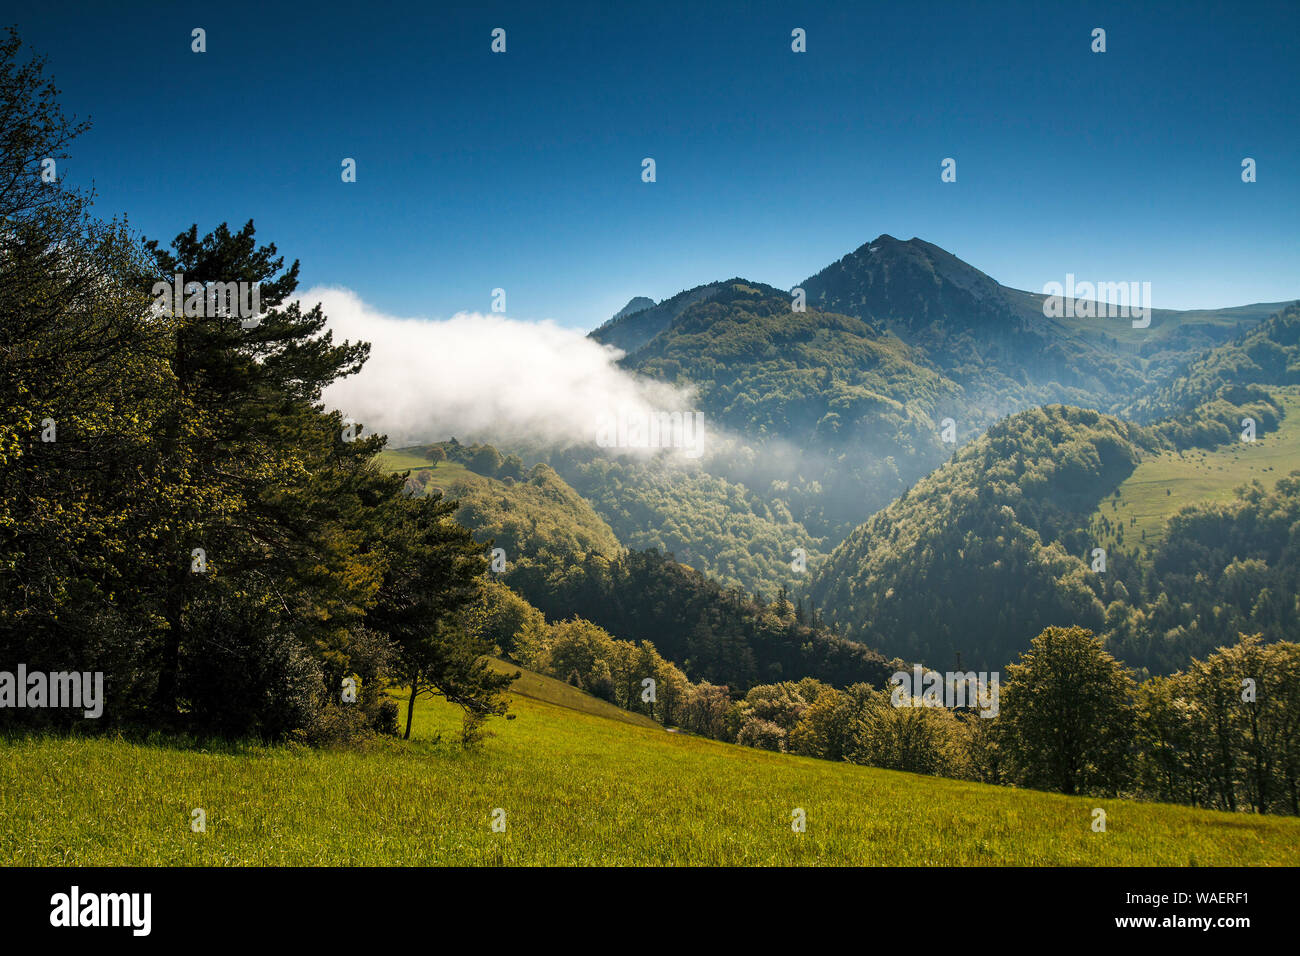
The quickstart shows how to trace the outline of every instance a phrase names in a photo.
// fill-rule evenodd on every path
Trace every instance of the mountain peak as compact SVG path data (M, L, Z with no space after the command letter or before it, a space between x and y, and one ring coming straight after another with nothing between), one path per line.
M987 275L938 246L917 237L904 241L884 233L803 282L810 304L867 320L882 320L912 332L936 322L955 317L966 328L989 326L1006 328L1009 311L999 284Z
M627 304L612 316L610 321L614 321L645 309L654 307L656 303L652 298L645 296L635 296L629 300Z
M679 293L658 303L641 296L635 297L616 315L588 335L596 341L616 347L629 354L642 347L669 325L674 318L691 305L708 297L720 288L717 283L696 287Z

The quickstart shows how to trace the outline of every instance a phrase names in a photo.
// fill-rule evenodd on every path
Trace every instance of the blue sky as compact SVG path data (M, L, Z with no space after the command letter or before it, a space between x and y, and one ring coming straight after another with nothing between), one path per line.
M881 233L933 241L1010 286L1038 290L1052 280L1150 281L1156 308L1212 307L1300 297L1300 80L1295 50L1300 4L844 3L341 4L313 3L32 4L16 12L20 34L48 60L68 110L95 122L62 170L71 182L95 182L100 215L124 214L147 236L169 239L184 227L255 219L261 236L302 261L302 286L342 285L388 315L441 317L490 309L492 288L506 288L509 315L590 329L636 294L660 299L699 283L740 275L787 288ZM1092 28L1107 29L1107 53L1090 52ZM940 162L957 159L957 183L940 183ZM505 55L489 52L494 27L508 31ZM193 27L207 30L207 53L189 51ZM357 159L357 183L340 181L342 158ZM789 49L794 27L807 30L807 54ZM1241 160L1258 162L1258 182L1241 183ZM657 183L641 182L641 159L656 159Z

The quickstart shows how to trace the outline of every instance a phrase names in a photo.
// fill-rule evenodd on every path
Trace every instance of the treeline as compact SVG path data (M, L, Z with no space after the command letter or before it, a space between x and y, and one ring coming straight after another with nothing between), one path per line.
M1285 411L1268 387L1300 384L1300 303L1294 303L1233 340L1204 353L1180 372L1132 403L1124 412L1135 420L1148 423L1154 433L1177 449L1213 448L1241 440L1244 419L1252 419L1258 436L1275 430Z
M1100 500L1134 470L1142 442L1151 440L1140 429L1095 411L1050 405L1011 416L962 449L946 464L855 530L815 573L809 593L840 632L890 655L946 668L957 664L959 654L966 665L988 670L1015 656L1045 627L1066 619L1100 632L1117 576L1092 574L1084 560L1095 543L1082 531Z
M704 683L693 683L679 667L661 655L652 641L635 642L618 639L602 627L577 616L549 624L544 615L502 582L488 581L483 603L466 613L464 623L505 658L539 673L559 679L615 706L647 716L665 725L715 737L712 715L728 711L732 703L728 688Z
M1182 666L1190 656L1203 656L1241 633L1258 633L1267 642L1293 639L1300 631L1300 483L1299 471L1279 479L1273 491L1266 491L1257 481L1238 489L1235 499L1222 503L1202 503L1182 509L1170 519L1165 536L1147 562L1129 562L1127 600L1111 604L1106 613L1107 646L1131 664L1142 664L1157 672L1167 672Z
M371 464L382 438L350 440L356 430L319 403L323 387L362 368L368 345L333 341L319 306L306 310L292 298L300 269L257 241L252 222L236 233L222 225L203 237L194 226L164 247L91 217L89 198L41 174L83 128L64 118L40 59L26 58L12 30L0 46L0 403L0 648L6 672L103 672L106 704L97 725L131 725L234 736L329 738L396 729L398 714L382 690L388 678L421 692L440 693L465 709L467 739L475 738L483 719L505 707L500 691L510 679L488 672L479 639L457 619L478 598L488 561L441 497L414 498ZM81 721L81 711L16 706L9 700L0 720L63 725ZM229 289L260 291L259 315L232 308Z
M539 463L522 482L500 474L504 458L492 446L440 443L406 450L429 460L463 465L476 473L439 467L411 470L408 487L423 492L446 490L459 502L458 521L472 528L478 541L505 549L505 570L497 576L552 620L582 617L623 638L658 647L696 680L711 680L741 690L761 681L806 673L839 684L883 678L883 659L865 646L842 640L822 622L816 609L790 597L782 586L767 598L727 587L656 549L624 552L607 526L550 467ZM507 649L509 634L495 630L490 639Z
M432 462L447 461L461 464L478 475L508 482L525 480L527 472L523 460L516 454L503 455L492 445L481 443L463 444L453 437L447 441L412 447L406 450L421 455Z
M811 676L838 685L862 681L880 683L887 669L883 658L867 646L843 639L821 621L818 611L790 601L783 590L771 601L726 588L658 551L628 552L614 559L592 553L564 567L547 568L539 564L522 565L506 572L505 581L552 621L578 615L629 641L653 643L666 657L678 663L693 680L726 684L739 693L759 683L777 681L792 676Z
M771 750L796 752L831 760L865 756L869 751L848 744L853 714L839 705L842 699L888 701L888 694L861 682L842 692L815 678L753 686L743 697L734 697L730 687L704 681L693 682L674 663L664 658L653 642L619 640L602 627L579 617L548 624L541 612L500 582L491 582L482 611L476 612L475 627L506 657L537 672L550 676L624 709L650 717L661 724L711 738ZM939 772L928 765L914 768L920 772Z
M1180 451L1192 448L1212 449L1240 441L1246 418L1254 422L1254 433L1259 436L1275 431L1285 413L1283 407L1272 393L1258 386L1233 384L1221 386L1216 393L1193 410L1159 421L1151 426L1151 431Z
M1271 493L1257 483L1241 488L1231 502L1190 505L1171 518L1164 539L1147 555L1096 510L1132 472L1141 453L1167 447L1155 431L1088 410L1051 405L1011 417L959 451L955 458L854 531L814 575L809 593L840 632L883 653L944 668L964 665L987 669L1016 656L1042 628L1065 619L1103 635L1110 650L1141 673L1170 673L1247 633L1260 633L1266 641L1293 639L1300 624L1300 545L1292 529L1300 517L1300 475L1281 479ZM1099 530L1116 534L1103 571L1092 568Z
M650 641L622 641L591 621L575 618L548 625L541 613L500 583L492 582L480 632L510 658L625 709L701 736L761 749L916 773L1074 794L1158 800L1220 810L1300 815L1300 643L1263 644L1258 636L1243 637L1170 676L1140 681L1084 628L1046 627L1000 676L997 691L970 685L956 706L935 705L917 688L899 689L889 680L896 671L912 672L902 660L889 661L880 678L837 687L812 677L754 685L741 695L726 685L691 680ZM964 675L944 675L949 689Z
M752 688L742 700L715 709L709 724L688 729L749 746L891 769L1076 794L1158 800L1220 810L1300 815L1300 644L1288 641L1265 645L1256 637L1244 638L1173 675L1138 683L1087 629L1046 628L1003 676L995 716L982 716L975 706L956 709L926 706L915 697L911 706L896 706L894 691L861 684L835 689L812 679Z

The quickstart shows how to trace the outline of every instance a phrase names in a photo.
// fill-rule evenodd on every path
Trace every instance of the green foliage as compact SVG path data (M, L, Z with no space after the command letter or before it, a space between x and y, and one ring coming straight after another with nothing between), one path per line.
M916 773L935 774L961 778L969 776L966 736L962 722L952 711L942 708L919 706L893 707L888 692L880 691L866 698L851 724L845 758L851 762Z
M491 446L452 445L448 443L400 450L395 455L381 454L379 466L410 470L407 487L421 494L442 493L458 502L456 521L472 529L480 545L504 548L509 564L535 564L550 570L589 553L614 557L622 550L616 535L588 503L547 464L537 464L525 475L518 456L503 457Z
M1278 413L1263 386L1284 386L1300 384L1300 302L1289 305L1233 341L1206 352L1180 374L1160 383L1133 402L1127 412L1139 421L1170 420L1161 426L1180 448L1193 444L1209 447L1204 438L1196 440L1197 420L1210 420L1225 427L1228 441L1239 435L1241 415L1253 411L1262 426Z
M1081 792L1116 794L1127 784L1134 722L1132 699L1136 688L1130 673L1105 650L1102 641L1082 627L1050 627L1034 638L1020 662L1009 666L1001 692L999 721L1004 752L1013 778L1027 786L1071 794Z
M1300 516L1300 472L1293 472L1268 493L1258 481L1241 488L1232 502L1189 505L1170 518L1165 536L1152 551L1144 574L1135 585L1132 603L1111 616L1107 641L1117 655L1164 672L1185 665L1191 656L1205 656L1215 648L1233 642L1239 633L1259 633L1266 642L1291 639L1300 625L1300 538L1296 531Z
M724 587L770 592L799 579L790 563L794 547L804 548L810 568L823 558L825 539L813 537L792 515L790 502L814 500L807 486L776 483L763 495L743 484L689 466L664 460L610 459L573 453L557 457L555 464L611 526L625 546L635 550L658 549L709 575Z
M684 309L664 331L625 362L642 375L696 388L700 406L714 430L739 434L742 447L716 448L706 462L709 471L778 499L810 537L840 536L863 512L881 506L945 457L936 422L958 397L961 389L935 372L903 342L858 319L814 308L794 313L789 295L773 288L736 279L720 285L711 296ZM814 497L772 495L774 481L800 486L815 479L819 487Z
M1054 406L1014 415L959 451L955 458L853 532L815 575L810 593L828 620L849 638L880 649L885 654L946 666L961 656L968 666L995 670L1047 626L1060 621L1077 622L1099 631L1104 626L1105 583L1084 564L1093 542L1082 532L1097 503L1133 470L1146 437L1137 428L1093 411Z
M530 660L537 654L547 626L543 615L507 586L493 577L483 582L482 598L479 602L468 607L462 613L462 623L494 649L494 653L506 655L519 660Z
M1042 296L1010 290L930 243L883 236L804 282L809 308L795 313L788 293L739 278L698 288L610 321L591 336L629 350L625 364L637 372L697 389L700 407L715 426L738 437L720 442L693 470L571 451L554 459L556 466L594 505L630 548L658 547L715 576L725 585L765 590L791 583L787 554L800 546L816 561L864 517L902 494L943 459L936 422L951 413L965 437L1010 412L1054 401L1104 409L1119 408L1154 382L1168 382L1196 352L1260 321L1260 307L1191 313L1154 312L1150 328L1134 331L1126 318L1045 319ZM1262 435L1274 431L1282 413L1275 399L1255 384L1289 382L1300 364L1287 357L1296 340L1285 316L1262 324L1238 345L1223 346L1212 366L1129 409L1143 421L1161 419L1144 439L1180 448L1212 447L1236 438L1242 417L1253 417Z
M1256 479L1269 490L1300 460L1300 388L1275 388L1272 394L1285 413L1277 428L1249 443L1238 440L1239 434L1228 444L1212 449L1166 450L1145 454L1135 471L1118 488L1113 498L1102 501L1092 517L1091 528L1100 545L1112 550L1122 546L1131 551L1151 552L1165 535L1170 517L1189 504L1229 503L1235 499L1240 488ZM1121 545L1119 537L1123 536L1128 545Z
M792 732L808 708L828 686L810 677L797 682L784 682L751 688L745 697L742 706L742 715L746 718L751 717L771 723L781 728L783 734Z
M642 726L550 703L552 681L525 674L536 698L513 691L516 720L499 723L490 747L466 753L454 742L462 711L439 700L418 702L412 741L402 747L385 740L361 747L308 750L298 747L42 736L0 738L0 815L11 838L0 844L0 862L12 866L229 865L702 865L894 865L906 861L937 865L1200 866L1300 865L1300 820L1119 800L1105 803L1111 824L1104 838L1088 829L1095 798L1016 790L771 753ZM208 832L199 839L186 826L190 805L208 809ZM789 814L795 806L807 810L808 832L792 834ZM508 811L508 830L495 834L488 823L494 806ZM353 838L339 839L341 820Z
M655 551L628 552L613 560L590 554L580 564L546 575L540 567L523 566L507 573L506 581L551 620L576 614L629 641L654 643L668 659L676 661L693 680L725 683L733 692L742 693L759 682L782 679L787 674L813 677L834 685L861 682L884 683L884 659L864 645L845 640L823 624L799 623L789 605L764 604L734 590L725 590L701 574Z
M462 707L465 715L464 738L468 744L476 740L484 716L505 713L506 703L500 692L509 685L510 677L491 670L485 657L496 650L483 634L468 626L460 616L481 600L481 579L487 568L486 558L468 530L449 519L458 506L437 495L430 497L398 497L393 503L393 513L387 519L383 541L387 554L383 578L366 622L391 637L398 649L397 675L410 689L405 736L409 737L414 700L420 693L435 693Z
M1084 628L1047 627L1006 671L996 711L952 710L915 698L908 707L888 691L861 684L838 690L809 680L756 687L729 711L716 693L711 720L699 722L700 732L755 747L912 772L1098 796L1124 795L1224 810L1297 815L1300 804L1300 643L1263 644L1258 635L1241 639L1170 677L1156 677L1136 685L1129 671L1106 651L1102 642Z
M823 688L801 713L795 726L789 732L788 745L790 752L830 760L844 760L855 747L855 734L860 728L859 720L864 709L875 699L876 689L867 684L853 684L842 691L831 688Z
M641 373L673 382L684 381L698 387L700 403L718 425L755 437L812 435L818 447L843 446L866 435L915 436L941 401L952 399L956 389L942 377L918 364L916 357L902 342L855 318L814 309L792 312L790 296L774 289L733 280L711 298L688 309L661 335L635 355L630 365ZM937 443L927 442L915 450L938 455ZM907 404L886 396L910 396Z
M777 724L755 716L750 716L743 721L735 741L740 745L778 752L784 752L785 748L786 731Z
M692 686L687 696L680 723L682 728L698 735L726 741L734 735L733 723L736 709L726 687L702 682Z
M477 643L447 626L477 591L468 582L484 567L480 549L439 500L409 500L400 478L380 474L370 465L383 439L344 440L340 415L324 411L320 395L329 384L360 369L369 352L366 343L334 343L319 305L306 311L293 298L299 267L258 242L252 221L234 233L223 223L203 237L194 225L165 247L90 218L86 198L36 176L42 158L58 155L81 128L63 119L39 59L20 64L21 46L12 31L0 49L0 259L6 292L0 310L0 554L0 649L37 671L104 671L106 707L100 726L135 724L238 737L322 739L333 726L349 737L359 728L392 730L392 712L379 693L389 668L401 666L473 712L499 712ZM245 283L258 287L261 312L255 325L200 295L177 309L168 293L177 273L188 283ZM4 721L74 721L73 715L4 708ZM346 677L360 678L363 694L343 717L341 687Z
M1154 679L1143 685L1138 696L1137 723L1140 754L1137 771L1143 788L1159 799L1230 810L1300 814L1300 645L1288 641L1264 646L1257 635L1220 649L1171 677Z
M651 642L636 644L615 639L602 628L578 617L550 627L538 641L529 646L524 663L541 673L565 680L582 690L625 710L644 714L664 724L673 724L683 719L686 702L692 688L685 675L674 665L662 657Z

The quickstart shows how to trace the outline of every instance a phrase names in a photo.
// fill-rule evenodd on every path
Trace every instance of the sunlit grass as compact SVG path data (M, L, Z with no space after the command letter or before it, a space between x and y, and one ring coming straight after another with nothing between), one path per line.
M458 749L459 711L440 702L418 704L413 739L356 750L313 750L284 746L220 747L214 753L111 739L20 737L0 741L0 861L7 865L620 864L1179 865L1300 864L1300 820L1205 812L1182 807L1019 791L761 752L677 734L516 695L513 721L493 720L495 735L476 753ZM554 682L530 675L528 691L544 696L561 693ZM1107 810L1107 832L1091 831L1093 807ZM207 832L190 831L192 809L206 810ZM793 809L806 811L807 833L791 831ZM493 808L506 810L506 832L491 830Z
M1125 547L1151 547L1163 539L1169 517L1188 504L1224 502L1234 499L1234 489L1256 478L1270 491L1279 479L1300 466L1300 396L1294 388L1274 390L1287 413L1276 432L1260 435L1254 443L1235 442L1211 451L1196 449L1147 456L1118 488L1119 496L1104 499L1094 517L1106 517L1114 524L1123 523ZM1114 537L1100 539L1103 546L1114 546Z

